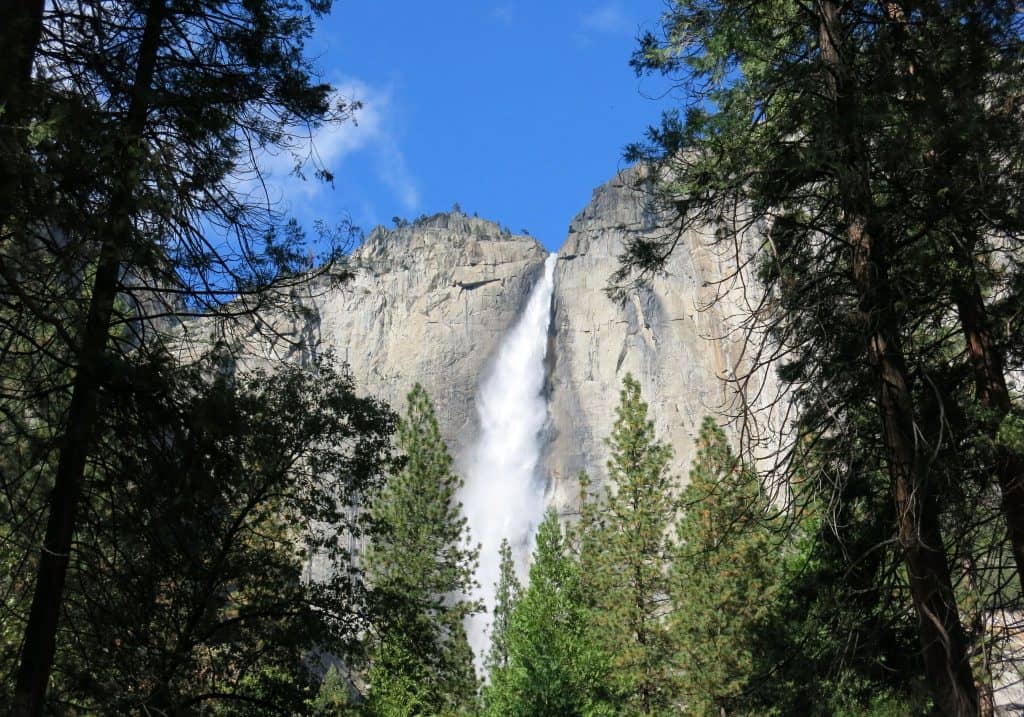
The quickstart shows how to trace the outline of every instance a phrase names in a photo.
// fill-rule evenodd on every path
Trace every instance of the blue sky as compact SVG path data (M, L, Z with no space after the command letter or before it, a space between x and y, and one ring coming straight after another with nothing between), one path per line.
M618 0L454 2L336 0L333 13L321 23L309 48L327 80L341 89L343 95L364 102L356 124L323 130L315 141L317 151L335 175L334 187L288 181L282 183L283 204L306 225L318 217L332 222L346 215L365 229L399 216L409 218L450 209L453 203L517 230L527 229L553 251L563 243L570 219L588 202L592 190L622 167L622 149L656 121L669 100L663 98L665 83L658 78L638 79L627 64L641 28L653 28L665 6L663 0Z

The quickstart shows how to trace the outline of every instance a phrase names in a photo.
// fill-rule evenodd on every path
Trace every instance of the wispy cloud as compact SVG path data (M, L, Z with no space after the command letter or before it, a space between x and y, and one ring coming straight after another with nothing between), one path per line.
M377 166L378 176L385 185L394 192L406 211L412 211L418 208L420 204L420 194L418 184L409 168L404 155L396 142L389 137L378 147Z
M411 211L418 207L420 198L418 184L406 161L395 130L395 109L390 90L374 87L357 79L335 81L336 93L333 100L361 104L348 121L331 123L313 129L308 136L296 138L287 149L263 155L259 160L270 199L287 205L308 204L320 199L330 190L330 186L314 176L317 168L323 168L335 174L345 172L345 165L354 154L366 154L378 180L392 191L405 209ZM300 174L295 171L297 163L303 165Z
M580 23L581 36L596 34L632 34L635 30L635 23L630 15L619 2L612 1L601 4L582 16Z

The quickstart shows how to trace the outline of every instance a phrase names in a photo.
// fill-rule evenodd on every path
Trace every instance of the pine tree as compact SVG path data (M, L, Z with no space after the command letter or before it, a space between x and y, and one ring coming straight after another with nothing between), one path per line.
M897 570L901 559L874 515L893 509L880 470L872 480L853 483L830 515L808 495L809 487L797 481L789 487L802 511L781 512L771 502L755 472L734 454L724 433L710 416L702 424L688 485L682 492L670 586L673 606L670 624L677 649L681 705L686 715L805 715L815 717L838 715L922 715L928 699L920 679L920 661L909 612L884 590L906 591L905 584L880 583L877 574ZM829 519L844 526L842 538L836 536ZM864 556L850 566L849 553Z
M54 704L74 704L80 711L131 716L166 714L297 715L317 684L315 655L327 653L347 660L366 614L361 581L339 536L359 528L343 506L382 481L391 451L394 416L378 401L357 396L351 377L324 358L309 368L285 367L275 373L249 372L218 376L217 364L205 361L168 375L161 366L131 366L103 402L108 421L85 482L89 497L69 561L66 603L48 698ZM332 568L311 580L304 577L311 551ZM15 545L32 537L32 526L23 522L10 537ZM2 654L5 679L9 680L14 654ZM5 645L18 646L17 635L4 634Z
M490 647L485 663L485 670L490 674L508 665L508 632L511 616L520 598L521 586L515 572L515 567L508 539L503 539L499 548L500 563L499 568L499 578L495 586L495 605L491 624Z
M681 511L675 532L678 540L672 565L670 588L673 606L670 624L678 651L676 660L680 670L681 698L687 716L716 717L721 714L743 714L744 696L753 678L764 678L771 666L758 651L758 640L773 613L780 586L780 559L767 517L770 507L756 476L733 455L724 433L710 416L703 421L688 484L680 496Z
M352 706L352 697L350 683L333 664L324 675L316 697L312 699L310 705L313 717L346 717L360 715L358 708Z
M607 676L603 654L593 646L588 625L588 612L583 595L578 564L569 553L557 513L550 509L539 527L527 588L523 591L510 616L504 642L508 662L493 669L483 693L484 714L494 717L565 717L610 714L604 700L604 682Z
M623 383L614 428L607 442L611 450L607 481L602 495L585 512L580 539L586 589L593 603L592 612L594 634L611 661L612 688L621 698L623 715L652 715L668 713L673 700L671 661L673 649L665 621L669 611L667 570L674 545L668 531L675 512L675 479L669 472L672 448L655 440L653 423L647 418L647 404L641 400L639 383L628 374Z
M876 465L859 464L860 480L848 482L834 504L821 503L816 487L798 479L790 487L797 510L792 511L787 521L771 520L778 556L775 568L781 582L776 590L770 626L761 632L761 656L771 655L744 697L746 702L756 705L773 705L783 714L800 714L815 717L838 715L921 716L928 713L932 701L925 683L914 615L906 606L907 583L898 546L889 538L891 521L878 519L894 510L884 471ZM756 532L764 528L764 520L747 528ZM808 466L807 474L814 475L817 469ZM820 456L830 451L823 447Z
M144 319L208 311L236 317L268 303L287 305L286 293L265 290L302 282L306 260L297 226L285 224L268 196L250 190L260 176L259 158L268 152L302 150L296 138L348 111L331 100L331 87L318 81L304 48L315 18L329 10L330 1L255 0L251 2L56 1L5 4L3 39L11 45L0 90L5 115L0 135L5 167L0 172L0 277L0 328L4 353L10 354L13 336L28 343L32 359L57 358L71 375L44 388L52 394L66 394L65 411L53 421L55 465L45 481L44 535L27 558L37 570L32 600L22 624L21 657L12 700L18 717L41 715L53 662L70 555L87 494L84 473L107 420L99 408L119 371L118 362L142 356L161 322ZM36 397L26 390L15 392L21 415L32 412ZM39 326L53 327L56 346L34 332ZM318 177L330 178L326 168L316 167ZM325 260L340 257L334 246Z
M1021 352L1019 318L1000 327L994 316L1019 315L1019 256L1021 177L1019 154L1024 126L1019 112L998 98L1018 95L1024 47L1018 3L1007 0L896 2L677 0L663 16L661 37L647 35L634 59L637 70L664 72L688 91L688 107L669 113L632 158L655 160L659 196L676 221L678 232L632 241L616 283L663 268L683 230L714 231L714 244L738 258L753 234L761 237L758 275L766 300L746 315L748 336L765 338L743 355L767 357L755 370L778 368L800 416L794 442L780 450L780 478L791 478L801 455L827 439L836 452L820 465L882 464L895 508L879 518L899 545L909 580L908 603L917 616L925 669L939 712L950 715L977 715L980 707L954 584L959 566L950 561L943 512L960 502L957 485L978 475L977 468L949 461L963 446L989 443L1013 411L1003 358ZM1018 449L996 438L979 474L1000 489L1006 525L1024 581L1024 462ZM874 465L865 472L822 481L825 503L839 498L850 481L875 479ZM958 510L971 523L986 518Z
M463 625L464 618L481 608L464 597L471 592L478 550L471 546L466 520L455 497L462 481L452 470L452 459L442 439L432 405L424 389L417 384L409 394L407 414L399 423L397 446L405 457L405 465L370 502L371 542L365 554L366 575L372 586L378 624L371 648L368 703L370 713L382 717L457 714L473 703L477 688L471 653Z

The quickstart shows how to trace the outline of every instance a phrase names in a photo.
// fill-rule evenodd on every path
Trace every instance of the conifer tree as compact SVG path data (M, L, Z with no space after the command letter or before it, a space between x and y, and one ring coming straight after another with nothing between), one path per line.
M499 548L499 578L495 586L495 605L491 624L490 647L484 667L489 674L508 665L508 632L511 616L520 598L521 586L515 572L515 567L508 539L503 539Z
M462 620L481 608L464 597L471 591L478 550L471 545L465 516L455 497L462 481L452 470L452 459L440 434L433 408L425 390L417 384L409 394L407 415L399 422L397 446L405 457L405 465L371 501L370 519L373 536L365 556L366 575L372 586L379 624L371 649L368 704L370 714L385 717L458 714L472 704L478 689L470 651Z
M631 158L656 160L659 193L679 230L630 242L616 282L662 269L685 230L708 231L731 257L747 256L750 237L761 236L758 278L766 299L747 314L746 335L758 343L743 352L763 369L779 368L800 418L793 442L779 452L780 477L793 478L795 466L825 438L837 449L822 466L854 465L849 456L864 454L883 466L895 508L886 514L888 532L900 547L928 679L940 714L974 716L980 711L955 585L960 566L949 559L943 514L976 467L951 471L944 454L990 443L981 474L998 488L1020 578L1024 582L1024 461L1019 446L1000 437L1002 424L1016 420L1003 360L1019 350L1019 298L1021 114L1001 97L1018 96L1024 45L1019 4L1008 0L893 2L676 0L663 16L662 36L647 35L634 59L636 69L663 72L687 90L689 107L669 113ZM874 468L826 482L826 502L840 498L849 481L874 480Z
M557 513L550 509L539 527L529 583L512 611L504 639L507 662L492 669L490 683L483 691L484 714L493 717L564 717L611 714L603 697L606 674L603 657L590 640L587 611L577 561L569 554Z
M611 661L612 688L622 700L622 715L652 715L669 713L673 698L671 663L673 647L664 621L669 611L667 569L674 544L668 532L675 512L674 479L669 471L672 449L655 439L653 423L647 418L647 404L641 400L639 383L630 375L625 376L614 428L607 442L611 450L607 480L602 496L587 511L582 527L583 563L587 591L593 603L591 614L595 635Z
M67 595L47 703L75 706L75 711L131 717L155 714L297 716L318 683L318 655L328 654L347 660L362 627L365 604L358 570L352 568L347 542L337 538L359 530L352 515L342 508L382 481L391 455L394 417L382 403L357 395L350 375L323 357L307 369L291 365L269 375L260 371L219 374L216 359L168 374L163 365L126 367L118 388L105 397L103 408L112 423L105 427L85 484L89 496L69 563ZM0 635L0 692L8 694L16 658L19 601L18 549L2 550L9 572ZM32 523L10 523L1 534L5 549L33 539ZM309 556L332 567L308 580Z
M15 336L37 359L57 358L69 375L44 387L47 398L62 393L64 411L53 420L55 465L45 480L44 534L28 558L37 570L31 602L22 622L22 651L12 700L18 717L41 715L53 663L69 562L80 515L86 510L85 471L108 419L99 410L123 359L141 357L161 322L142 319L211 312L233 317L269 303L283 306L282 294L266 289L298 285L307 265L297 225L285 225L270 196L251 191L261 181L260 159L270 153L295 151L302 166L302 135L347 113L331 99L332 87L319 81L304 46L316 19L329 9L330 1L255 0L251 2L86 1L3 2L4 76L0 83L0 146L4 167L0 172L0 331L7 356ZM35 396L21 389L12 393L23 416L34 412ZM34 333L38 327L53 327L56 345ZM332 248L324 257L330 265L341 255ZM318 177L330 178L325 167L315 167Z
M819 717L838 715L923 715L928 700L923 688L911 614L885 590L906 591L903 581L880 583L878 574L898 570L899 556L893 545L886 545L884 526L872 516L892 509L882 474L854 484L826 520L826 509L806 495L810 488L797 481L790 488L803 509L798 513L777 511L756 475L734 452L713 417L703 421L687 487L681 492L676 549L669 581L673 607L670 623L677 652L675 664L679 672L679 701L684 714L717 717L721 714L764 717L795 714ZM842 539L836 536L829 519L844 526ZM849 564L850 553L863 556L854 566Z
M730 448L724 433L710 416L702 424L688 486L682 491L676 532L677 544L671 571L670 589L673 605L670 623L677 652L681 686L680 694L687 716L716 717L723 712L730 715L743 713L744 696L752 677L761 677L768 672L765 656L758 653L758 638L773 613L774 603L779 591L780 564L766 516L770 507L754 473L741 464Z

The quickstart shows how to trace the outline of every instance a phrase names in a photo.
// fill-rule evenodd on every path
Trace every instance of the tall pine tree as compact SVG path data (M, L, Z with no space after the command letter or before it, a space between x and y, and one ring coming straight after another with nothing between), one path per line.
M502 639L508 661L491 669L490 683L483 691L484 714L493 717L564 717L612 714L606 695L607 663L601 653L594 645L588 623L588 611L582 587L578 561L568 552L567 541L555 512L549 509L539 528L527 587L520 596L509 618L507 630Z
M495 605L491 623L490 645L485 664L485 668L489 674L507 666L509 657L508 646L508 633L511 616L520 598L521 586L515 572L515 567L508 539L502 539L499 550L499 578L495 586Z
M66 395L63 412L53 420L55 465L45 479L44 534L28 557L36 571L32 601L22 623L20 666L12 699L19 717L41 715L54 658L68 566L85 497L85 471L108 420L100 410L119 373L118 361L141 357L161 322L141 320L208 311L237 316L268 302L286 305L285 293L264 290L301 281L308 264L296 227L284 227L270 197L251 190L260 183L260 157L282 150L303 154L301 138L324 122L342 118L346 110L332 101L330 85L318 82L304 46L316 18L329 10L330 1L255 0L251 2L56 1L3 3L5 60L0 95L4 115L0 135L4 167L0 172L0 331L6 348L16 336L36 358L56 357L68 370L43 390ZM19 418L34 411L35 394L18 389ZM35 332L41 326L54 329L55 344Z
M762 237L759 277L766 300L747 315L748 336L768 338L743 355L772 355L758 367L779 366L799 412L799 431L780 462L788 479L825 437L838 450L819 465L853 465L848 456L871 454L887 475L894 509L879 517L901 549L927 677L941 714L976 716L980 706L954 586L960 566L949 559L950 526L941 520L962 483L980 474L1000 491L1005 523L1019 568L1024 565L1024 463L1018 446L999 437L1001 424L1015 420L1003 359L1020 351L1019 317L1000 325L993 316L1019 316L1019 280L1021 114L1001 97L1018 96L1024 45L1018 4L1009 0L895 2L676 0L663 17L662 36L647 35L635 59L637 69L665 72L687 90L689 107L669 114L634 156L658 161L660 195L682 230L708 230L730 255L752 235ZM663 268L680 235L671 231L666 238L632 242L617 280ZM951 470L946 456L993 441L980 472L967 464ZM826 483L825 502L840 498L849 482L876 475L871 470ZM958 508L958 520L984 520Z
M612 687L621 701L620 709L624 715L654 715L670 713L673 700L671 658L674 650L665 621L670 609L667 571L674 544L669 531L675 512L675 480L669 471L672 449L655 438L653 423L647 418L647 404L641 400L639 383L628 374L623 383L614 428L607 442L611 450L606 485L595 501L584 500L580 539L586 589L592 603L592 621L595 635L611 660Z
M676 534L678 542L672 563L670 589L673 605L670 624L678 650L676 662L680 670L681 698L686 714L702 717L742 714L751 682L768 674L771 664L764 654L759 654L758 641L771 617L778 592L781 561L767 519L770 507L756 475L740 463L729 447L725 434L710 416L703 421L688 484L681 495Z
M481 608L464 597L472 590L478 550L472 547L465 517L455 497L462 481L452 470L452 459L442 438L431 402L424 389L417 384L409 394L407 415L399 422L397 446L406 458L403 469L391 477L380 494L373 497L370 508L372 539L365 555L365 567L377 613L377 628L372 640L368 700L368 713L380 717L460 714L474 703L477 687L471 652L463 625L464 618Z

